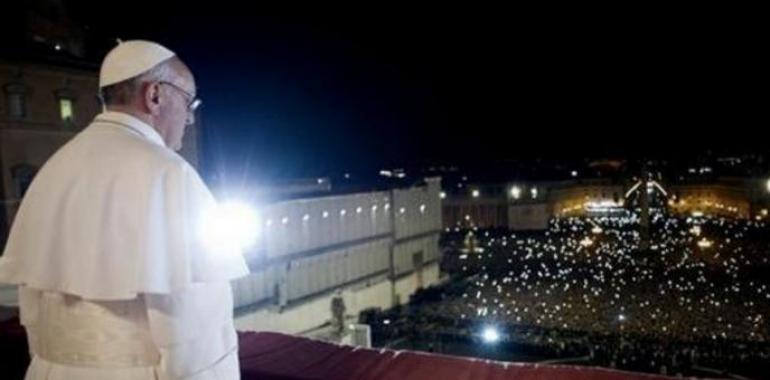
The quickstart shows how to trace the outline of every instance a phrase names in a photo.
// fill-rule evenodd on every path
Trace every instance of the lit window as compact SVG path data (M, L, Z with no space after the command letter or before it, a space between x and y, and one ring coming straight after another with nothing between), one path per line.
M72 99L62 98L59 101L59 107L61 120L65 122L72 122L74 118L74 112L73 103Z

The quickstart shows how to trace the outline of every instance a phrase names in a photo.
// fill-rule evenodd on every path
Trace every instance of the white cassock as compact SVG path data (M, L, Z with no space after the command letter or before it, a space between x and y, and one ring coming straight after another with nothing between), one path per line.
M242 254L226 243L218 248L203 242L201 234L206 228L206 211L215 207L215 200L194 169L181 157L166 147L160 135L150 126L125 113L106 112L97 116L95 121L54 154L39 172L28 190L17 214L3 255L0 259L0 282L19 284L20 318L28 333L32 361L26 379L111 379L239 379L237 336L233 324L233 305L230 280L248 274Z

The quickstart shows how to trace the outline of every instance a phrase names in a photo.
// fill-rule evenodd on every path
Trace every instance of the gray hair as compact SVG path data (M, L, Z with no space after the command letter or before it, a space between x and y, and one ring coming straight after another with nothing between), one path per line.
M101 101L104 106L117 105L127 105L133 102L137 96L140 96L140 91L144 83L159 81L172 81L177 73L175 72L174 63L178 58L172 57L140 75L102 88L100 90L99 96Z

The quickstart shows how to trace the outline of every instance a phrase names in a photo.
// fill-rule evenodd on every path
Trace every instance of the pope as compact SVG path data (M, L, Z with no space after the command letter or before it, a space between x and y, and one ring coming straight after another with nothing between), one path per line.
M16 216L0 264L0 282L19 285L20 320L26 329L32 360L25 379L239 379L238 346L233 321L233 301L230 281L249 272L242 256L232 243L212 244L203 237L212 226L207 214L218 205L196 171L178 154L186 126L193 123L198 104L193 73L174 52L156 43L137 40L122 42L107 54L100 68L99 85L104 112L96 116L92 123L55 153L40 170L27 191Z

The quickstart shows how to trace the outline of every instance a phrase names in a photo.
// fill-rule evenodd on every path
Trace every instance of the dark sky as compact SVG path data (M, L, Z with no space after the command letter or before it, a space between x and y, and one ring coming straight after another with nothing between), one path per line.
M767 45L756 23L720 10L670 9L652 14L633 9L555 9L526 10L465 5L456 7L399 5L318 7L296 4L290 9L269 9L259 5L249 7L226 1L168 3L139 1L117 5L109 1L99 5L69 2L73 15L100 36L157 40L175 50L197 75L200 96L204 99L205 157L211 168L256 179L278 176L311 176L419 163L456 162L542 157L555 158L652 155L686 157L712 150L745 151L762 150L761 132L768 120L761 113L767 101Z

